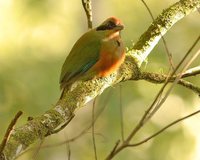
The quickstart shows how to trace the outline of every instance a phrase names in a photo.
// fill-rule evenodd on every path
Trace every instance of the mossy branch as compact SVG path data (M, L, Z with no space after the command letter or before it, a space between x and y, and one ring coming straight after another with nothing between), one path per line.
M93 99L98 95L102 93L105 89L113 85L122 81L130 80L139 80L141 77L140 67L143 62L160 39L162 34L163 35L177 22L187 15L197 10L197 8L200 8L200 0L181 0L164 11L151 25L146 32L142 35L138 41L133 47L132 49L128 51L125 62L118 71L119 72L114 73L108 77L84 82L75 82L70 90L64 92L62 99L58 100L58 101L54 107L46 112L42 115L35 118L29 121L24 125L13 130L8 140L3 152L3 155L0 155L1 159L12 160L18 156L32 144L36 141L44 138L48 135L52 134L56 130L66 123L70 121L74 115L77 109L84 106L87 102Z
M192 12L196 11L200 6L200 0L180 0L180 1L176 3L162 12L153 22L148 29L139 39L131 49L130 51L137 60L139 66L144 62L152 50L165 33L170 29L173 25L184 17Z
M173 83L175 80L177 76L169 77L168 76L168 75L156 73L152 73L144 72L140 74L140 79L143 80L149 81L149 82L157 84L165 83L168 78L169 78L169 82ZM176 83L182 86L191 90L196 93L200 96L200 87L196 86L193 84L185 80L181 79L178 79L180 80ZM196 75L196 73L200 72L200 68L197 72L191 73L190 74L188 73L182 74L182 78L188 77Z

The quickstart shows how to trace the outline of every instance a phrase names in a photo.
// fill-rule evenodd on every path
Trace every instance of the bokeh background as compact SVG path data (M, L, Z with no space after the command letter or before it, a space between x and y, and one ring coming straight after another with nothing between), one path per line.
M28 116L37 116L42 114L54 105L60 96L59 82L60 69L68 53L75 42L87 29L87 20L80 0L58 0L0 0L0 138L2 139L6 129L10 121L18 110L25 112L16 125L19 126L26 122ZM197 115L168 129L167 131L154 139L140 146L133 148L127 148L115 157L116 160L126 159L127 160L135 159L140 160L175 160L179 159L184 160L200 160L200 116ZM131 46L148 27L152 21L147 11L140 0L109 0L93 1L93 25L96 26L108 17L113 15L121 19L125 25L125 29L122 34L123 39L127 47ZM102 159L110 152L116 141L121 137L120 122L120 110L119 105L120 99L119 84L106 90L97 100L96 112L106 105L106 108L99 118L95 126L98 159ZM176 86L160 110L151 121L138 134L134 140L136 142L150 135L170 122L200 108L200 101L199 97L189 90L180 86ZM144 112L146 108L150 105L161 86L142 81L130 81L121 84L122 90L121 102L123 106L125 135L126 137ZM67 159L67 144L56 146L54 144L64 141L78 134L91 123L92 102L87 105L76 112L76 117L64 130L57 134L49 137L44 140L43 145L48 144L54 146L49 148L41 148L38 153L34 150L25 154L17 159L22 160L32 159L43 160L62 160ZM165 36L169 49L173 56L173 61L177 64L196 39L200 30L200 15L196 12L179 21ZM70 143L71 157L72 160L85 160L94 159L91 131L91 130L75 141ZM153 71L159 73L167 73L169 65L165 51L161 41L152 52L148 59L148 63L142 66L144 71ZM163 1L155 0L148 0L148 5L151 9L155 17L159 14L167 7L176 2L175 0L167 0ZM187 79L200 86L199 76ZM190 67L200 65L200 57ZM200 47L199 43L193 53ZM38 146L40 142L34 145Z

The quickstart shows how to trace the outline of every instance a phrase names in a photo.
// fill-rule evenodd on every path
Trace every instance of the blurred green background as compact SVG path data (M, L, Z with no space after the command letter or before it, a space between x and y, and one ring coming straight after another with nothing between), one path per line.
M56 103L60 95L59 82L60 69L68 53L75 42L87 29L87 21L80 0L58 0L0 0L0 127L0 138L2 139L6 129L11 120L17 111L22 110L24 113L16 125L19 126L25 123L28 116L37 116L42 114ZM198 115L174 126L158 137L140 146L133 148L127 148L113 159L119 160L123 159L130 160L175 160L179 159L184 160L200 160L200 119ZM122 36L126 46L131 46L148 27L152 21L147 11L140 0L109 0L93 1L93 26L97 25L110 16L115 16L121 19L125 26ZM110 152L116 141L121 137L120 133L119 84L105 91L102 95L98 97L97 112L106 104L106 109L99 118L95 126L97 149L99 159L103 159ZM170 122L187 114L200 107L199 97L192 92L180 86L176 86L164 105L147 126L142 129L134 140L136 142L150 135ZM137 82L136 81L122 83L122 100L125 123L124 121L125 135L126 137L144 112L146 108L150 105L161 86L142 81ZM177 64L196 39L200 30L200 16L197 12L188 16L176 24L165 36L169 49L173 56L173 61ZM77 111L75 119L61 132L45 139L44 144L53 144L64 141L78 134L91 123L91 116L92 102L86 106ZM72 160L79 159L83 160L94 159L91 131L90 129L85 135L70 144ZM159 42L148 58L148 63L142 67L144 71L152 71L160 73L167 72L169 65L162 42ZM34 157L38 160L62 160L67 159L67 149L66 145L61 145L57 147L45 148L40 149L39 153L29 152L18 158L20 160L26 160ZM148 0L148 4L152 11L155 17L159 14L167 7L176 2L175 0L167 0L163 1L155 0ZM199 76L187 79L200 86ZM191 66L196 66L200 64L200 57ZM199 43L193 52L200 47Z

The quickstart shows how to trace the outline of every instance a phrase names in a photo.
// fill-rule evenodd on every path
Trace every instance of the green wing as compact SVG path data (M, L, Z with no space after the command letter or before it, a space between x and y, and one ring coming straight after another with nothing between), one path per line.
M76 42L68 56L65 61L62 67L61 73L60 80L61 87L68 83L69 83L70 80L76 77L78 77L84 73L89 69L97 62L99 58L100 46L100 39L97 37L93 35L92 31L90 31L85 34Z

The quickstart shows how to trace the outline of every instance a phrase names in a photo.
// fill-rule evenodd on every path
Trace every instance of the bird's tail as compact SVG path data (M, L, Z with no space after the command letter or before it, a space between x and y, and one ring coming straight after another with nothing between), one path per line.
M64 93L64 89L61 90L61 95L59 99L60 101L63 97Z
M68 83L60 83L60 85L61 95L59 100L62 99L64 94L66 90L69 90L69 86Z

